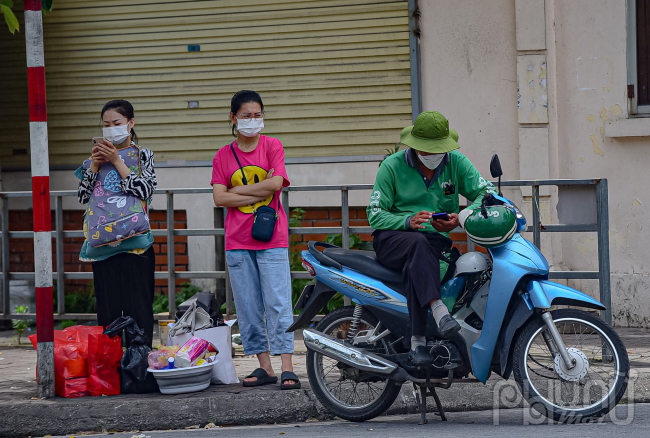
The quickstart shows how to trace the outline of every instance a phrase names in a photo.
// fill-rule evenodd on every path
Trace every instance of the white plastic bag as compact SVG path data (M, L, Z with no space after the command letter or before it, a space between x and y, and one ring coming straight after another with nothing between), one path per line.
M232 358L231 331L231 326L223 326L194 331L194 336L212 343L219 351L217 357L217 361L213 367L213 371L211 383L216 384L238 384L239 382ZM174 336L169 336L167 345L182 345L192 337L191 332Z

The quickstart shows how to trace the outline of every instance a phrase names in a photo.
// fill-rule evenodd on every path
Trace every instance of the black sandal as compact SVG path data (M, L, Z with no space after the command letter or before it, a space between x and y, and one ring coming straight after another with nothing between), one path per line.
M257 378L256 380L251 382L243 381L243 387L252 387L261 386L269 384L275 384L278 380L277 376L269 376L267 372L263 368L258 368L252 372L249 376L245 377L248 378L254 377Z
M301 385L300 381L295 373L288 371L284 371L281 375L281 389L283 390L294 389L300 389ZM284 382L289 380L293 380L297 383L291 384L284 384L286 383Z

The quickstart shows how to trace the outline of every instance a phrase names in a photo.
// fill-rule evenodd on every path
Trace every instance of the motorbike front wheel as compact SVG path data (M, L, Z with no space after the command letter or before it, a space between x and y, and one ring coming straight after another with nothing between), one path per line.
M362 373L358 370L309 349L307 356L307 372L311 387L320 402L328 409L340 418L357 422L369 420L382 414L390 407L397 397L402 386L395 382ZM370 330L376 327L378 321L373 315L366 311L362 313L358 327L353 327L354 315L354 306L348 306L336 310L326 315L315 328L325 334L344 341L349 338L350 330ZM374 345L358 346L376 354L388 354L388 342L394 341L393 336L389 334Z
M592 421L610 412L617 404L625 393L629 376L629 359L625 348L617 333L601 319L587 312L573 309L564 309L551 312L553 320L574 363L572 368L567 367L557 351L546 326L541 318L534 318L524 328L515 344L513 362L514 377L524 397L533 408L554 421L571 423Z

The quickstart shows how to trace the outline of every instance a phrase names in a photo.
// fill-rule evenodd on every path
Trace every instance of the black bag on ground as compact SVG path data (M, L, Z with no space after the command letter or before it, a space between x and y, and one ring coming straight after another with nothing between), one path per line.
M181 304L180 304L175 315L175 319L177 322L191 306L194 300L195 302L196 300L197 308L201 308L209 314L213 321L213 326L216 327L224 325L223 319L223 315L221 312L219 304L214 294L210 292L199 292Z
M121 361L120 376L120 391L123 395L132 393L139 394L155 392L160 390L153 374L147 372L148 364L148 355L151 349L146 343L146 337L133 318L122 316L114 321L103 333L113 338L116 334L121 336L123 331L126 331L127 339L130 339L130 344L125 351Z

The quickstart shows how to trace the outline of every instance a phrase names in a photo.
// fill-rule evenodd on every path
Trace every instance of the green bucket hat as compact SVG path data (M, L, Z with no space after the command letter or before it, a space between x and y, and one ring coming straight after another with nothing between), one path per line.
M449 128L448 120L440 113L435 111L427 111L420 114L416 119L414 125L403 129L400 136L400 143L404 144L416 150L429 153L445 153L460 148L457 142L458 138L458 133L454 130Z

